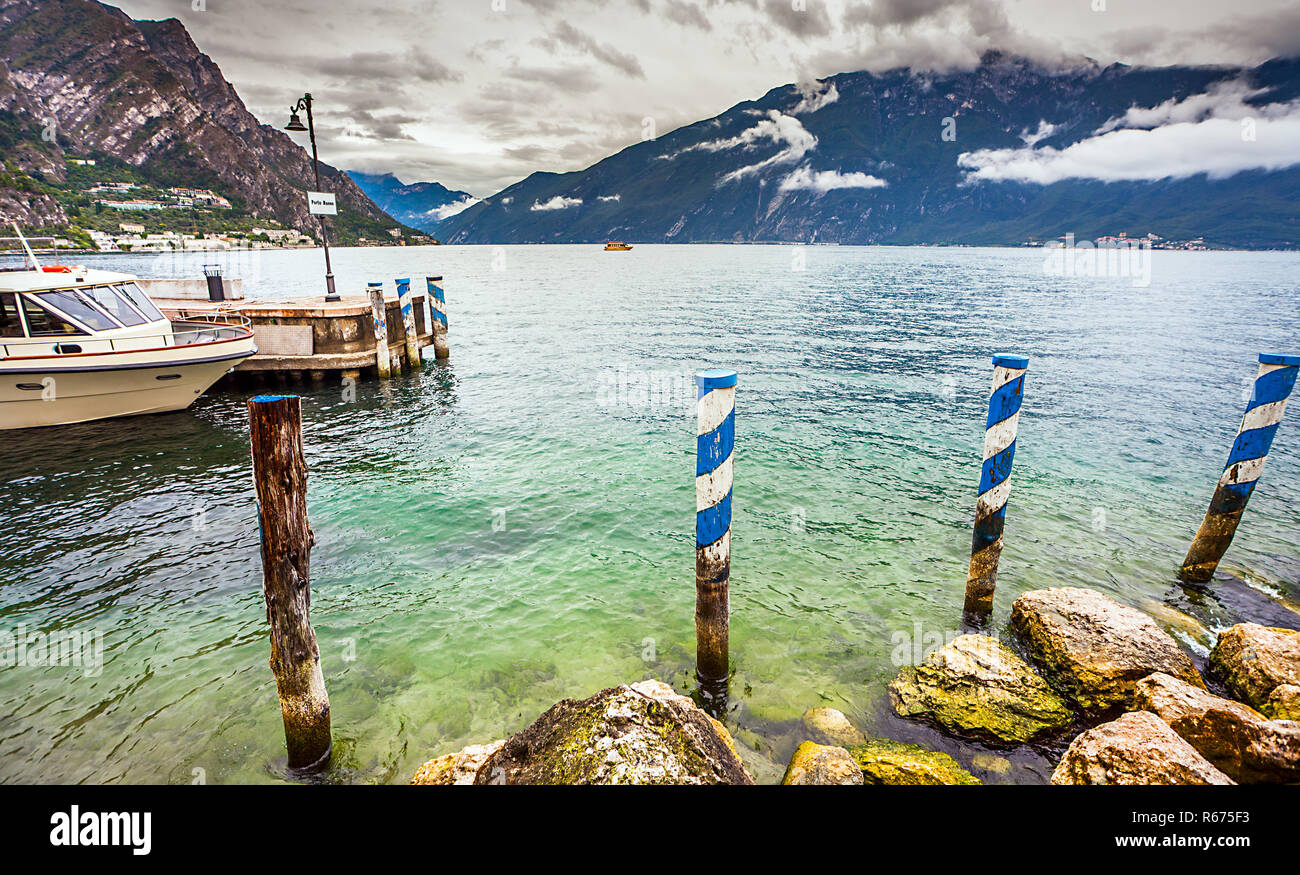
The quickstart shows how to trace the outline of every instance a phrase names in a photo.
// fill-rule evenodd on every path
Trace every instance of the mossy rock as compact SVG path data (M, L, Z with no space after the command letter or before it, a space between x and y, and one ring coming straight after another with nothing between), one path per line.
M1273 720L1288 720L1300 722L1300 685L1290 684L1283 684L1273 689L1268 700L1262 707L1263 713Z
M980 781L962 767L951 756L914 745L883 739L872 739L863 744L851 747L847 750L862 771L864 783L870 785L980 785Z
M1253 623L1240 623L1222 632L1210 656L1210 663L1215 674L1223 680L1230 693L1236 698L1276 718L1277 703L1289 708L1285 702L1290 691L1282 690L1281 701L1270 706L1270 698L1277 687L1300 685L1300 632L1288 629L1264 626Z
M1187 654L1147 615L1091 589L1068 587L1025 592L1012 603L1011 625L1051 685L1088 716L1094 718L1110 714L1127 707L1137 682L1159 671L1204 689L1204 683Z
M661 682L650 680L604 690L585 700L563 699L527 728L508 739L477 771L476 784L753 784L753 780L745 768L726 729L689 700Z
M843 748L806 741L797 748L781 781L782 785L863 785L864 776L851 754Z
M973 635L962 636L928 655L919 666L905 666L889 687L892 702L899 716L921 718L957 735L1004 744L1022 744L1058 733L1072 724L1075 717L1065 701L1016 654L991 636Z

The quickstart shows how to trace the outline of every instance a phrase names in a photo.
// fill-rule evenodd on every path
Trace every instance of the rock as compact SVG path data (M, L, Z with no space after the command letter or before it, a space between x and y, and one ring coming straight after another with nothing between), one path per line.
M864 783L862 771L848 751L840 747L821 745L807 740L797 748L781 782L784 785L860 785Z
M843 713L836 709L827 707L821 707L807 710L802 717L803 726L811 738L820 743L847 747L854 744L859 744L865 741L865 737L848 719Z
M965 634L926 656L920 665L904 667L888 688L895 708L901 716L928 719L949 732L986 741L1017 744L1035 740L1062 730L1073 722L1073 715L1063 699L1018 656L992 636Z
M1119 719L1093 728L1075 738L1051 776L1053 785L1225 785L1236 783L1203 757L1162 720L1151 712L1137 711L1122 715Z
M410 781L411 785L466 785L474 783L477 772L484 762L505 744L504 739L485 745L471 745L456 753L443 756L427 762L420 767Z
M1014 601L1011 618L1012 625L1055 688L1090 716L1099 716L1128 705L1136 682L1153 673L1163 672L1200 687L1205 685L1185 652L1145 614L1120 604L1096 591L1080 588L1057 588L1027 592Z
M914 745L883 739L872 739L863 744L850 747L848 751L862 771L864 783L870 785L976 785L982 783L959 765L951 756Z
M994 775L1005 776L1010 774L1012 766L1011 762L1006 758L983 752L972 755L972 766Z
M1300 686L1289 684L1283 684L1274 688L1270 694L1269 699L1261 708L1263 713L1274 720L1283 720L1300 721Z
M1266 706L1274 689L1282 685L1300 685L1300 632L1250 623L1241 623L1233 626L1221 634L1210 656L1211 667L1233 696L1257 708Z
M508 740L478 768L475 784L753 784L753 779L743 765L725 728L663 682L650 680L604 690L585 700L564 699L526 728Z
M1139 682L1135 689L1133 708L1154 713L1167 723L1174 731L1221 771L1241 783L1290 783L1300 781L1300 724L1285 720L1269 721L1262 714L1243 704L1213 694L1167 675L1157 673Z

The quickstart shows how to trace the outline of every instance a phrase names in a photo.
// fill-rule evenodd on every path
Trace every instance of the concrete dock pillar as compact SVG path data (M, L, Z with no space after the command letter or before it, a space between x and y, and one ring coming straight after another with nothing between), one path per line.
M386 308L381 283L368 283L368 290L372 313L376 361L378 376L382 379L388 379L391 375L391 364L387 328Z
M445 359L449 357L448 324L444 291L441 276L432 276L426 278L431 310L431 329L436 359Z
M999 560L1002 551L1006 504L1010 493L1012 467L1028 359L1020 356L1000 355L993 357L994 374L986 424L986 433L964 607L968 619L980 623L992 610Z
M735 414L735 390L738 380L737 372L728 370L705 370L696 374L697 393L696 560L696 585L697 679L707 704L725 703L729 666L729 598Z
M414 313L412 297L410 293L410 278L402 278L395 280L398 296L404 333L406 363L411 372L417 372L421 366L421 361L418 336Z
M1259 368L1250 399L1224 470L1218 482L1207 513L1183 562L1179 575L1180 580L1197 583L1209 581L1231 542L1255 486L1262 473L1274 437L1300 370L1300 355L1260 354Z

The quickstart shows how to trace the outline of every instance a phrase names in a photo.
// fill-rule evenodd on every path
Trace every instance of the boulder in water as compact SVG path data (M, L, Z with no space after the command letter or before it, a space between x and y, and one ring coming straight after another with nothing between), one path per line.
M1136 683L1154 672L1163 672L1200 687L1205 686L1187 654L1144 613L1123 605L1098 592L1081 588L1056 588L1023 593L1013 604L1011 624L1054 687L1090 716L1100 716L1128 706Z
M1140 711L1123 714L1119 719L1090 729L1074 739L1051 776L1051 783L1057 785L1225 785L1236 783L1206 759L1160 718L1151 712Z
M1016 654L992 636L965 634L926 656L920 665L904 667L889 687L892 703L901 716L925 719L954 734L1002 744L1018 744L1036 740L1067 728L1073 721L1073 714L1062 698Z

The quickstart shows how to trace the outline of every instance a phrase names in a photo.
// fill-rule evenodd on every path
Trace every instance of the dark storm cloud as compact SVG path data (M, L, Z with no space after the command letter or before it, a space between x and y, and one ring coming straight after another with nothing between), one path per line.
M317 59L314 65L316 69L325 74L350 79L375 79L387 81L417 80L423 82L454 82L463 78L463 74L453 70L432 56L421 46L412 46L404 51L395 52L357 52L341 57Z
M590 35L578 29L566 21L560 21L550 32L549 36L538 41L552 52L559 46L566 46L586 54L633 77L644 79L646 74L635 56L621 51L611 45L599 42Z
M703 9L691 0L664 0L662 8L664 14L668 20L680 25L694 27L704 31L711 31L713 26L709 18Z
M772 22L789 33L802 37L820 37L829 35L832 30L832 25L824 0L799 0L795 2L788 0L763 0L762 7Z

